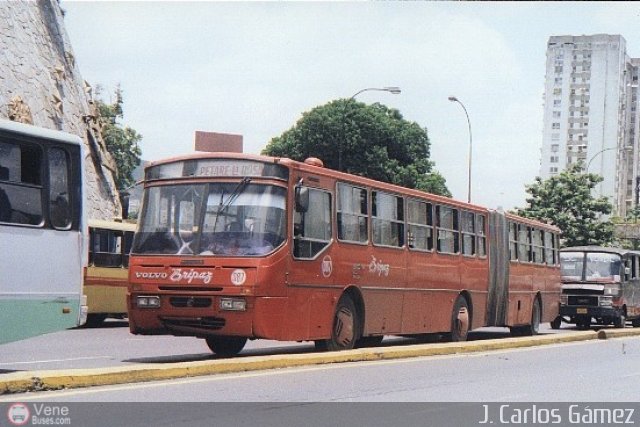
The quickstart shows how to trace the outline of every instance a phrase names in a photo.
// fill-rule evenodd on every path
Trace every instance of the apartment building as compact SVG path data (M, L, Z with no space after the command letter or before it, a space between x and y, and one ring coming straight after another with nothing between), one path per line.
M540 177L547 178L556 175L574 163L582 162L587 171L603 176L604 181L596 187L594 196L607 196L614 207L613 215L624 217L629 209L638 204L639 171L638 162L638 71L640 67L640 59L631 58L627 55L625 39L619 35L598 34L587 36L552 36L548 40L544 100L544 125Z

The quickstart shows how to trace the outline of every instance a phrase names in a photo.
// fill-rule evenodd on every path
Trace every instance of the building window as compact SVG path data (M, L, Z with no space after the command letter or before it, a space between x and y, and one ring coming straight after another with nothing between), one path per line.
M553 163L558 163L559 159L559 157L557 156L551 156L550 158L550 162Z
M552 144L550 148L551 148L551 152L558 152L559 150L559 144Z
M561 116L561 112L559 111L553 111L553 118L560 118Z
M554 133L551 135L551 139L554 141L558 141L560 138L560 134L558 133Z
M555 107L560 107L561 105L561 100L554 100L553 105Z
M560 124L559 122L556 122L552 123L552 129L554 129L559 130L560 128Z

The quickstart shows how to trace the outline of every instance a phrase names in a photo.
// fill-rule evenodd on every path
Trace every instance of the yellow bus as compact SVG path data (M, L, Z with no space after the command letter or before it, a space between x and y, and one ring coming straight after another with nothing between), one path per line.
M136 227L135 223L112 221L89 220L89 261L84 280L84 291L87 297L88 312L87 326L92 327L100 326L107 317L126 318L127 310L126 302L128 278L129 254Z

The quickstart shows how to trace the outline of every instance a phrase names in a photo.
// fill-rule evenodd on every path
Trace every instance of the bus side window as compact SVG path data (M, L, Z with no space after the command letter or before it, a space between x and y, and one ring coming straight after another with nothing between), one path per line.
M509 236L510 260L512 261L518 261L518 241L517 224L510 222L509 225Z
M65 229L71 227L71 206L69 198L69 178L68 155L64 150L57 148L52 148L48 150L49 158L49 174L50 192L49 196L50 210L49 208L51 225L55 228L60 229Z
M437 230L437 251L443 253L457 254L460 252L459 235L459 229L458 210L447 206L436 206Z
M396 247L400 247L404 246L404 198L377 191L372 191L372 224L373 242L375 245Z
M408 199L407 204L408 243L409 247L414 250L429 251L433 250L433 223L432 204L421 201Z
M368 241L368 198L366 189L354 187L347 184L339 183L337 187L337 211L338 239L349 242L364 243Z
M332 237L331 221L331 193L321 190L309 188L309 206L314 207L304 212L294 211L294 245L293 252L295 258L313 258L326 247L327 247Z
M42 226L43 222L42 202L43 192L42 174L43 166L43 153L39 146L28 144L17 144L0 141L0 189L3 194L1 198L2 204L0 208L0 221L9 223Z

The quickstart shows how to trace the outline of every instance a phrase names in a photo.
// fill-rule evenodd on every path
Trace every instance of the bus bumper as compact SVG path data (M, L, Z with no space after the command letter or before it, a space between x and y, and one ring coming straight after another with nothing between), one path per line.
M141 335L167 335L204 337L216 335L227 336L238 336L250 338L259 338L282 339L282 332L279 328L282 323L282 318L285 312L286 299L282 298L254 297L224 297L220 296L210 297L212 304L205 308L193 306L201 303L197 299L192 302L174 299L170 296L160 296L160 308L140 308L136 307L137 295L130 295L129 300L129 325L131 333ZM220 308L223 304L221 300L230 301L243 299L246 304L244 310L233 309L227 310ZM187 307L175 307L178 301L179 305L187 304Z
M581 317L610 318L615 318L619 317L622 312L622 310L616 307L595 307L573 306L561 305L560 310L560 316Z

